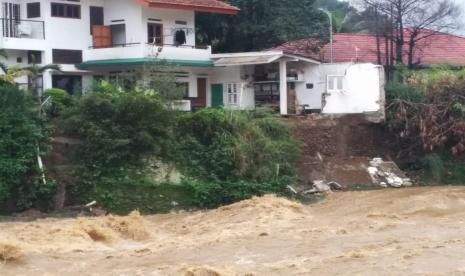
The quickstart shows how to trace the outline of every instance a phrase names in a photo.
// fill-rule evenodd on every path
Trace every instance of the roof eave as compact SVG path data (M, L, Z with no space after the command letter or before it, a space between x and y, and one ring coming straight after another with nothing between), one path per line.
M215 13L231 15L236 15L240 10L239 8L235 7L226 8L210 7L206 7L194 5L190 5L170 3L151 3L144 0L137 0L135 1L147 7L162 8L170 9L187 10L199 12L211 13Z

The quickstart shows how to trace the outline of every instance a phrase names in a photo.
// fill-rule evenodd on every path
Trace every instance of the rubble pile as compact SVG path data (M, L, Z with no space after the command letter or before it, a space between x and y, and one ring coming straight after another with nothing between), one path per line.
M396 188L407 187L411 187L413 184L411 179L406 177L405 175L394 162L390 161L385 161L381 158L373 158L369 163L370 166L367 169L370 176L374 184L385 188L392 187Z

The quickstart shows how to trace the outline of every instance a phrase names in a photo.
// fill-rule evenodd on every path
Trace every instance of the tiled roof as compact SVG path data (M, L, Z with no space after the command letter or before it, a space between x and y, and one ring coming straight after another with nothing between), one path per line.
M219 0L135 0L144 5L152 7L156 7L178 9L191 10L201 12L223 13L226 14L236 14L239 12L239 8L235 7L224 2Z
M432 36L432 31L426 30L424 32L425 38L419 41L415 48L413 63L424 65L444 63L455 65L465 65L465 37L444 33L435 33ZM376 36L370 34L336 33L334 36L334 62L366 62L377 63L377 49ZM285 52L317 59L327 62L330 62L330 47L329 43L319 50L315 51L311 49L318 42L313 39L304 39L286 43L280 46L274 48L271 50L281 50ZM386 63L385 56L386 48L384 39L382 37L380 48L382 55L382 64ZM404 62L407 62L408 40L404 48Z

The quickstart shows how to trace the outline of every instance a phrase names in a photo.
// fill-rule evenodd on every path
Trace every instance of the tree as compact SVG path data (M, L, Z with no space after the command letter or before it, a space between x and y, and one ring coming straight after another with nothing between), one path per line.
M360 0L363 7L377 10L377 17L382 16L390 18L391 31L390 38L395 45L395 59L397 63L404 63L404 56L407 55L407 64L411 69L414 65L414 57L416 47L420 47L420 42L440 32L450 32L458 28L458 18L461 13L460 8L451 0ZM409 46L407 52L403 51L405 45ZM382 27L378 25L377 32Z
M317 0L316 3L317 6L331 12L333 21L333 32L341 32L346 24L346 21L350 20L351 16L358 11L352 6L351 6L349 2L344 2L337 0Z
M44 127L44 122L34 115L34 104L27 92L20 90L14 85L7 83L3 83L0 87L0 126L0 206L1 211L14 210L23 210L33 206L38 207L35 203L38 201L49 202L54 190L54 186L53 182L48 182L45 186L41 180L41 172L37 165L37 147L46 148L48 132L48 128Z
M60 66L56 64L49 64L41 66L37 64L34 62L32 65L27 67L21 68L21 71L26 75L30 77L31 81L31 88L33 95L34 99L39 103L40 103L40 93L39 93L37 85L39 77L46 71L50 70L54 71L58 71L61 72L61 66Z
M266 49L288 41L301 38L318 37L327 37L329 23L325 14L318 10L314 0L230 0L229 2L242 10L235 16L229 16L210 14L200 14L197 16L198 36L198 42L213 45L216 51L227 52L250 51Z

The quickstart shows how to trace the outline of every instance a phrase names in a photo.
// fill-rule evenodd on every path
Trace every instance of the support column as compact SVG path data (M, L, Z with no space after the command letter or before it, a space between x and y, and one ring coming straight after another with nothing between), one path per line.
M280 61L279 66L280 78L280 111L281 115L288 115L288 100L287 95L288 97L287 88L287 61Z
M52 74L50 70L48 70L44 72L42 76L43 78L43 91L44 91L53 87L52 82Z

